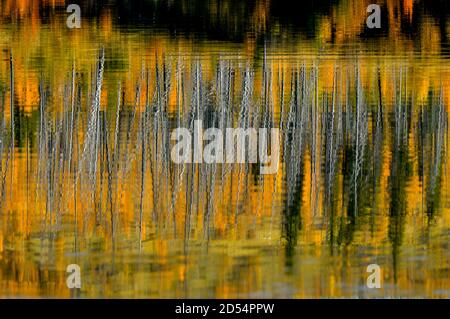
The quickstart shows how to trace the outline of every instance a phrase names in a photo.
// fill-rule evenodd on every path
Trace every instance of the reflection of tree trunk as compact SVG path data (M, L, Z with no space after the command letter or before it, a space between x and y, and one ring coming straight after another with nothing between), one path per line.
M83 168L85 159L87 163L86 162L88 177L90 181L90 189L93 208L96 209L97 203L97 186L96 188L97 180L97 169L99 156L100 132L100 101L102 88L104 65L105 58L104 55L104 50L101 50L99 59L98 60L96 80L95 92L89 117L88 128L86 134L81 162L79 166L80 171ZM86 222L88 217L86 213ZM95 214L97 219L97 214Z
M69 140L68 161L68 168L67 172L69 176L71 176L72 170L73 145L73 134L75 122L74 123L75 117L75 74L76 76L75 69L75 62L73 62L72 71L72 75L71 96L71 113L69 127L70 125L69 132ZM67 180L70 181L70 178Z
M3 169L4 147L6 141L5 126L4 112L5 110L5 89L2 87L0 87L0 143L0 179L1 184L0 191L0 208L2 207L2 203L4 203L3 196L6 182L5 177L6 179L7 166L5 169L5 173L3 173Z
M389 185L390 200L389 217L389 228L388 232L392 247L394 277L394 281L397 282L397 276L398 258L403 237L405 217L407 213L406 188L408 182L411 174L411 165L408 153L408 141L407 137L409 133L407 122L408 108L412 107L406 101L404 106L402 93L403 79L402 71L400 71L399 90L399 95L396 100L395 109L395 118L393 143L391 146L392 157L391 162L391 167Z
M11 170L10 168L11 176L10 199L12 203L12 199L13 185L14 163L15 141L15 118L14 97L15 94L14 89L14 70L13 57L11 52L10 55L10 114L11 120L10 118L11 128L11 137L10 148L11 146L10 154L10 158L9 160L11 164Z
M429 166L427 170L428 180L426 184L425 190L426 212L431 221L440 204L441 195L440 194L442 178L442 164L445 145L445 135L447 128L447 115L443 101L442 92L442 87L441 89L438 106L431 104L427 109L425 113L426 124L423 125L425 130L425 136L430 136L423 147L429 149L427 162Z
M146 138L146 131L145 127L146 123L145 118L145 111L141 121L141 165L140 169L141 179L140 193L139 206L139 252L142 248L142 242L143 220L143 205L144 191L145 181L146 155L145 157L146 151L146 146L145 142Z

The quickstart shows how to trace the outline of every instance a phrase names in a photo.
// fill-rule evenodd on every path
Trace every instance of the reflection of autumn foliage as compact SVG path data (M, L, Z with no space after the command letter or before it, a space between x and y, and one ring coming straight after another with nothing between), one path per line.
M314 39L300 34L292 40L279 24L272 21L269 1L257 1L250 19L252 27L244 43L197 41L188 36L172 37L164 31L126 30L115 26L115 12L110 8L102 10L99 16L84 21L81 30L68 30L65 26L64 1L39 1L11 0L1 2L0 11L2 61L0 67L1 132L6 138L10 119L10 54L13 58L17 140L13 156L8 153L8 145L3 143L0 176L5 187L0 202L0 290L3 296L20 295L70 297L65 285L65 268L69 260L78 259L90 281L84 282L83 295L106 297L241 297L255 291L270 291L274 297L287 295L279 286L288 285L293 297L354 296L358 291L348 291L342 283L358 287L365 277L364 266L373 261L368 256L379 255L387 274L384 280L390 284L396 276L398 288L412 295L437 296L449 286L447 249L444 235L450 226L450 212L448 205L450 166L441 164L450 160L449 152L438 153L443 122L439 115L450 113L450 70L441 54L442 33L431 16L424 17L417 37L409 38L402 33L402 17L412 22L416 1L385 0L389 24L388 36L361 42L368 1L338 1L329 15L320 16ZM303 161L293 168L283 163L277 175L260 177L251 169L217 173L216 181L202 179L206 172L196 171L180 184L180 191L173 193L176 178L166 180L165 159L153 148L163 145L155 127L148 131L142 129L145 116L186 114L195 96L185 93L195 87L197 66L201 71L206 102L217 101L218 79L233 76L228 97L238 109L243 85L243 71L248 65L254 72L253 86L255 102L269 104L277 115L292 110L294 88L300 92L302 87L296 85L302 64L317 70L317 115L332 107L336 89L347 114L354 114L356 90L362 90L371 115L377 115L377 105L382 102L383 111L382 126L372 117L367 118L366 137L371 153L378 146L379 158L361 158L362 171L376 170L373 186L362 177L358 181L369 189L353 189L349 186L356 143L349 132L344 150L336 155L338 173L329 178L323 168L330 155L323 134L329 128L325 120L316 122L316 132L305 134L312 142L303 149ZM98 72L98 51L104 48L105 62L97 124L105 128L96 135L87 131ZM396 249L410 249L427 245L427 259L414 268L407 260L398 265L398 273L390 267L391 245L393 241ZM83 146L90 137L92 146L101 145L97 156L99 167L94 176L82 172ZM211 1L212 17L235 19L227 1ZM284 198L288 168L303 181L290 200ZM429 219L423 213L424 197L418 195L428 190L437 215ZM289 255L279 248L280 242L290 241L302 248L301 256ZM268 32L283 36L267 44L264 52L254 39ZM401 125L390 123L402 102ZM359 205L353 218L349 213L355 206L350 196L358 197ZM54 17L40 17L40 8L55 13ZM445 204L434 201L438 188ZM141 146L142 134L146 134L149 145ZM77 117L70 118L72 99ZM225 73L217 74L220 66L230 67ZM403 179L400 184L393 177L398 171ZM215 211L210 220L204 218L208 210ZM353 118L349 116L346 121L350 133ZM396 143L402 143L401 154L396 154ZM357 86L354 73L357 66L360 78ZM444 111L435 112L441 98ZM152 103L156 100L165 107L159 110ZM297 265L296 273L290 274L292 263ZM67 151L72 146L70 169ZM140 210L145 225L139 228ZM148 156L143 169L141 156ZM193 228L185 227L189 217Z
M41 83L51 95L45 105L48 114L43 125L32 121L37 111L33 109L27 111L29 116L15 119L22 129L34 130L33 137L27 140L31 156L26 156L26 148L15 149L12 180L8 174L2 211L15 213L3 215L0 248L5 254L3 258L14 265L14 270L2 265L3 276L8 284L2 288L10 294L16 294L69 296L64 284L65 253L74 245L74 232L81 238L76 245L79 252L100 244L103 253L116 249L110 220L111 208L118 214L120 228L116 230L117 242L131 250L124 239L134 242L139 209L138 196L142 179L144 200L142 206L146 222L141 234L143 251L156 259L153 272L136 270L132 264L126 262L127 255L119 250L116 257L117 275L109 274L110 260L100 256L83 261L86 267L95 266L101 283L89 282L86 295L98 295L101 286L109 287L104 296L183 296L183 290L174 287L197 280L202 288L214 282L215 289L210 293L218 297L234 297L256 289L264 289L266 280L286 280L283 258L270 257L267 253L285 235L280 228L279 200L283 193L286 168L282 166L277 176L266 176L257 182L252 173L236 169L226 175L223 181L213 188L216 196L211 208L207 204L211 193L204 190L208 183L202 183L200 171L192 176L195 193L187 192L188 180L183 181L181 191L172 199L173 180L164 181L163 161L154 159L148 162L145 177L141 179L140 126L148 99L167 98L167 110L172 114L188 108L191 100L183 91L195 82L193 73L197 64L182 56L165 60L153 54L143 60L133 60L129 70L113 75L106 69L101 96L101 115L106 116L111 148L116 125L117 83L121 82L122 109L120 122L119 172L110 190L105 150L99 152L99 159L105 175L98 174L92 191L88 183L90 176L85 176L74 186L74 177L63 172L68 167L53 154L64 154L64 136L69 134L64 123L71 117L64 109L71 100L64 97L70 92L71 70L62 71L61 82ZM364 246L374 247L383 256L389 255L389 239L396 240L396 247L414 247L418 230L426 232L427 224L419 221L423 203L422 185L430 183L433 167L422 173L419 159L414 160L411 167L403 167L403 161L392 161L396 131L388 129L390 114L397 112L400 76L403 82L401 100L415 101L414 107L409 102L405 105L411 114L411 135L401 135L403 157L416 158L420 140L417 128L423 108L431 122L434 113L430 113L429 105L436 106L441 83L434 74L429 82L413 84L421 70L409 65L399 73L396 65L389 62L381 66L381 79L377 77L379 66L371 63L361 59L361 85L366 92L376 92L380 83L386 126L380 147L382 154L376 161L380 165L374 197L375 219L372 223L362 204L358 212L358 229L351 230L345 208L352 205L347 199L349 172L335 177L334 206L326 204L324 185L317 183L326 177L319 167L324 165L321 120L316 135L316 158L312 161L312 150L307 147L304 156L302 189L297 195L301 221L296 221L291 227L298 227L297 245L312 246L307 258L331 258L321 249L329 244L330 231L337 237L332 249L343 250L351 256ZM361 275L353 273L351 265L337 253L335 266L346 269L336 273L333 269L304 266L304 280L295 283L296 297L327 296L340 296L348 294L336 283L347 280L359 280ZM209 221L214 233L209 249L211 256L199 264L212 268L205 279L193 279L199 262L194 258L178 264L178 253L188 232L191 241L201 241L205 231L205 215L208 209L214 210L214 218ZM81 159L85 143L90 101L86 90L93 85L82 73L95 73L95 58L90 66L77 69L76 86L82 89L79 102L81 109L74 137L74 164ZM299 71L295 64L273 59L269 63L272 102L275 112L281 111L281 95L290 102L295 72ZM353 101L354 77L345 75L351 72L353 64L334 60L319 62L319 96L331 96L334 78L338 76L342 85L340 92L350 90L348 98ZM437 255L426 270L421 270L428 282L422 285L408 279L418 275L399 265L395 277L401 289L419 289L423 295L434 296L434 290L445 287L448 281L439 277L439 267L445 267ZM47 246L49 239L38 238L43 226L56 233L51 252L57 258L43 260L44 274L33 265L32 253L19 247L14 243L28 242L33 253L41 252L42 239ZM202 67L202 83L213 83L218 78L214 66L207 58ZM267 81L260 69L256 69L254 82L255 100L260 100L261 88ZM392 192L393 172L400 169L409 175L397 192ZM114 292L112 281L125 288L141 279L149 284L136 291ZM449 209L440 210L436 232L449 226ZM402 220L389 215L393 197L402 203ZM156 76L163 70L167 71L166 81L171 84L167 91L157 85ZM242 78L241 70L236 69L235 97L238 104ZM43 145L45 151L38 154L39 136L55 142L54 147ZM369 106L377 105L377 93L365 95ZM429 141L439 137L430 126L425 133ZM369 120L368 138L376 133L375 122ZM415 91L434 92L433 97L416 95ZM360 203L369 200L365 192L358 192ZM187 214L190 210L192 229L186 230ZM192 206L191 202L198 192L205 195ZM151 217L156 207L161 221L155 222ZM47 126L45 135L35 131L39 125ZM354 238L339 238L352 231L359 235ZM40 281L55 283L50 287L38 287ZM63 223L73 226L64 231L56 229ZM443 185L447 185L448 174L441 173ZM131 122L130 142L126 143L128 126ZM154 141L154 130L150 130L148 142ZM437 246L430 251L441 254L441 247ZM238 276L239 280L220 280L228 277ZM7 247L15 247L11 255L7 255ZM24 70L17 66L17 79ZM447 187L442 186L441 194L449 193ZM333 225L326 223L332 212ZM434 155L433 144L426 147ZM183 74L175 73L178 64ZM149 170L151 163L161 163ZM112 207L108 198L112 190ZM152 79L147 88L147 75ZM345 163L340 162L339 167L344 170ZM76 69L83 60L76 60ZM387 268L387 273L392 276L393 270ZM279 84L284 80L284 92ZM133 122L132 110L137 111ZM74 174L81 170L75 165ZM266 258L276 259L268 264ZM346 100L346 92L339 99ZM240 269L240 263L249 264Z
M101 1L97 3L87 2L81 5L84 16L92 20L109 21L120 27L121 21L140 22L133 20L133 15L140 16L149 28L164 28L167 23L182 31L190 22L195 23L197 19L204 19L204 25L192 29L197 32L215 32L211 36L226 39L228 32L231 38L247 40L265 36L276 37L282 34L289 37L290 26L303 25L318 38L324 38L324 33L333 36L332 41L338 43L359 37L364 33L365 23L368 14L365 9L372 1L366 0L337 1L325 11L323 3L319 0L316 5L312 4L290 8L286 6L289 11L272 14L273 3L269 0L259 0L249 3L232 0L221 1L213 0L208 2L179 0L167 3L163 1L147 2L134 5L132 1ZM410 39L412 31L416 39L426 38L421 29L433 25L439 25L441 38L447 37L447 22L442 20L448 7L438 1L384 0L376 2L383 8L384 19L383 34L395 42L405 39ZM24 23L35 28L41 24L60 23L56 17L65 14L66 1L62 0L51 1L47 0L5 0L0 5L0 16L3 23ZM427 16L429 12L433 13L432 20L424 21ZM299 11L303 14L297 19L294 11ZM177 18L185 23L177 26ZM290 19L286 20L283 14L288 14ZM306 17L309 21L300 21ZM169 15L161 18L157 16Z
M54 8L63 8L64 1L22 1L4 1L1 5L1 19L6 23L11 23L11 29L5 29L0 40L5 50L2 57L7 58L7 50L12 49L18 70L25 68L24 72L18 72L16 80L18 104L28 109L36 108L37 104L37 81L37 74L44 70L48 71L71 66L71 58L77 58L84 62L78 66L84 69L85 57L91 47L99 43L111 47L111 51L122 64L117 66L125 71L126 65L131 66L136 70L140 69L139 52L162 58L164 53L169 54L180 52L193 54L194 44L188 39L169 39L165 35L151 34L138 37L123 37L121 30L114 27L114 12L106 8L98 18L98 23L94 20L84 21L87 25L80 30L71 31L64 27L65 12ZM415 83L420 98L426 97L429 83L441 63L439 56L441 49L441 30L432 19L424 17L418 35L413 38L404 38L401 33L401 18L412 13L414 3L408 0L402 1L386 1L389 25L389 34L387 39L382 38L361 46L368 54L372 51L388 55L407 55L418 67L431 63L437 67L422 67L423 72ZM344 45L348 42L354 41L364 29L366 13L365 8L370 1L349 1L338 5L329 16L324 16L317 27L317 40L280 41L283 45L283 53L310 52L323 54L323 50L317 50L317 45L324 45L326 55L353 53L352 48ZM252 35L243 46L237 46L240 53L250 57L260 54L254 51L260 51L252 37L269 27L270 7L265 1L257 1L252 17L254 27ZM54 17L42 22L39 16L39 6L53 8ZM448 71L442 69L441 80L444 86L448 85ZM7 83L8 68L2 64L2 83ZM224 51L235 52L236 46L230 47L226 45L216 44ZM55 72L44 72L54 76L53 81L58 82L63 74ZM206 53L210 45L201 43L195 45L196 49L200 46ZM272 50L269 44L268 50L272 54L279 53L276 45ZM117 44L128 50L117 50ZM445 99L449 99L449 94L445 94ZM334 44L328 47L331 40Z

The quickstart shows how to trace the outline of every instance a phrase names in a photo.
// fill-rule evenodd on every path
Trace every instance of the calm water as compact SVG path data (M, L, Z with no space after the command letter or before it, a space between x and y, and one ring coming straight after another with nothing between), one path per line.
M450 9L444 1L385 0L382 6L384 28L375 31L365 28L366 8L370 1L319 1L295 11L282 1L144 1L103 1L82 5L82 28L71 30L66 27L65 1L0 0L0 297L262 298L397 297L450 298L450 173L449 160L450 62ZM257 164L174 164L171 159L171 131L178 126L192 128L195 119L202 119L205 127L274 127L280 129L280 164L277 174L261 175ZM82 289L71 290L66 287L66 266L74 263L81 266ZM382 289L368 289L366 266L375 263L382 268Z

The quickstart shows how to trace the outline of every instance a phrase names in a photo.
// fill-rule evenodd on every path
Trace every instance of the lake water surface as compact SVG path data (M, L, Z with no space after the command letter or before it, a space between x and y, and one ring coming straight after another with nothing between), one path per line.
M450 78L450 7L443 1L382 0L382 29L373 31L365 26L369 1L315 1L298 10L281 1L136 1L101 1L81 4L81 29L68 29L65 1L0 0L0 271L0 297L161 298L274 298L387 297L450 298L450 162L449 144ZM194 120L202 120L205 128L279 128L280 161L277 174L261 174L259 164L175 164L171 159L171 131L178 127L193 128ZM81 270L82 289L66 288L66 266L77 263ZM366 287L369 264L379 264L382 277L380 290Z

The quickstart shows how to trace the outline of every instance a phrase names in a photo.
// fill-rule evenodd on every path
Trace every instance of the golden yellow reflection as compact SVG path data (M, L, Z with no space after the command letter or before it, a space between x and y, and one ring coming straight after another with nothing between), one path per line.
M238 42L221 40L138 25L118 25L117 12L111 7L102 8L83 18L81 30L66 28L65 1L7 0L0 5L0 241L0 297L125 297L148 298L210 297L225 298L268 297L296 298L335 297L449 297L450 182L448 116L450 109L450 67L444 42L448 40L449 26L437 24L433 16L424 14L413 38L404 33L405 20L414 23L417 0L387 0L382 3L390 29L380 36L364 38L367 1L338 1L329 7L327 14L316 13L313 36L282 22L270 1L256 1L250 11L229 1L210 1L208 23L237 38L234 28L247 16L249 25ZM201 119L210 127L279 127L281 160L277 174L262 176L254 164L174 164L170 156L171 146L170 131L179 126L192 128L193 119ZM81 266L82 289L72 291L66 287L66 266L75 263ZM380 264L383 276L381 289L366 288L367 264ZM184 15L190 8L184 1L174 1Z

